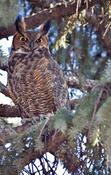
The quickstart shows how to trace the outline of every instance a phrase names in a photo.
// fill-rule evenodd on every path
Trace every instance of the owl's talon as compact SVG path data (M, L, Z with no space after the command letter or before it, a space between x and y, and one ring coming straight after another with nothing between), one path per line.
M33 116L31 122L32 122L32 126L33 125L37 122L35 118Z

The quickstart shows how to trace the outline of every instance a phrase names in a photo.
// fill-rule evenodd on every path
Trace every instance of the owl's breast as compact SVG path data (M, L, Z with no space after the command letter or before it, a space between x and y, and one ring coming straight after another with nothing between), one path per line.
M28 117L35 116L42 114L46 115L46 114L55 112L57 110L61 108L67 108L68 106L68 92L67 85L64 79L62 71L61 71L59 66L55 60L50 56L49 52L45 49L41 51L41 49L36 52L33 52L27 55L22 55L17 59L16 55L12 57L9 61L9 69L8 78L9 90L13 100L19 107L22 112L22 116ZM14 60L14 62L12 61L10 60Z

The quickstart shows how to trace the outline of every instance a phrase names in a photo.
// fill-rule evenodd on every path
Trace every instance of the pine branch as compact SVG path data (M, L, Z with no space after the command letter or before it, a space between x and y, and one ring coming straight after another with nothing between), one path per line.
M34 149L34 147L32 146L29 148L25 149L25 151L22 151L22 155L21 152L21 150L19 156L16 157L16 162L14 162L15 167L16 167L22 170L24 167L24 166L28 164L33 160L40 157L47 152L55 152L60 144L65 140L65 136L58 132L54 133L53 132L45 138L45 148L42 149L42 151ZM17 140L20 139L20 141L24 141L21 139L27 137L27 135L32 135L31 133L34 127L34 134L36 131L36 137L39 129L37 124L37 127L36 124L32 126L32 124L26 124L18 127L12 129L14 130L7 131L7 127L5 130L5 128L0 130L0 145L1 147L4 143L6 137L6 141L8 137L13 143L17 138ZM22 163L19 168L18 161L19 162L21 162L22 160ZM36 140L38 138L32 138ZM15 134L11 134L15 132Z
M52 8L48 9L45 9L36 14L25 18L25 22L26 22L27 29L29 29L37 27L45 21L49 19L54 19L64 17L71 16L69 15L75 14L77 6L76 2L69 2L68 4L67 2L67 7L64 3L58 4ZM7 38L15 33L15 28L14 24L13 24L6 27L0 27L0 39L5 38ZM98 3L100 3L100 0L92 0L94 1L89 1L88 8L90 8L97 4ZM86 9L86 3L84 3L84 0L81 4L81 5L78 10L78 12L79 14L82 10Z
M34 149L32 148L29 149L24 152L20 158L23 157L24 157L23 162L23 167L29 163L32 161L30 160L35 160L36 158L40 158L41 156L47 152L54 152L56 151L58 146L65 140L65 138L62 134L58 133L59 134L53 135L46 141L45 145L45 149L44 151L40 153L40 151L34 151Z

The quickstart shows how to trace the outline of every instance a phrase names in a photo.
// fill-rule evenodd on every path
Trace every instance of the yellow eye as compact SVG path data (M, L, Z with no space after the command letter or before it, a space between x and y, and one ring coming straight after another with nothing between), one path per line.
M36 42L38 43L42 42L42 38L41 37L37 39Z
M26 41L28 39L26 37L20 36L19 40L20 38L20 41Z

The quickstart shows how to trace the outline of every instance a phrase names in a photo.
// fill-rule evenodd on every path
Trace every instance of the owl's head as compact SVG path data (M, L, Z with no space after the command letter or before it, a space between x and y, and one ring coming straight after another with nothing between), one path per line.
M41 47L46 47L48 46L47 37L46 35L50 27L50 21L48 21L44 24L41 27L39 32L31 31L26 30L26 25L24 20L25 19L20 16L18 16L15 22L16 30L16 32L13 39L12 48L17 51L24 52L29 52L33 50L37 49Z

